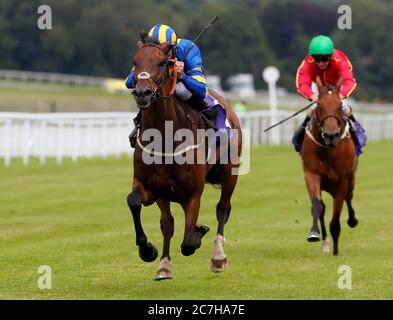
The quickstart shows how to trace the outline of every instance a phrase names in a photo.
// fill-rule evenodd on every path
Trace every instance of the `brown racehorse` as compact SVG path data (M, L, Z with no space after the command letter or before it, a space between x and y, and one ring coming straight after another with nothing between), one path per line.
M142 260L148 262L154 261L158 254L156 248L149 242L144 232L140 219L141 207L157 203L161 213L160 223L163 236L163 252L155 279L160 280L173 278L170 266L170 241L174 232L174 221L170 208L170 202L175 202L181 205L185 213L185 223L184 236L181 246L181 253L186 256L192 255L201 245L201 239L210 228L197 224L201 198L204 187L206 181L221 185L221 196L216 208L216 215L218 223L214 254L211 260L211 271L216 272L221 272L225 270L227 262L223 248L224 242L224 226L229 217L231 209L231 197L237 182L237 177L232 170L239 167L240 161L234 161L223 164L191 163L187 162L183 164L164 162L165 158L173 157L174 153L168 152L165 148L165 153L155 153L163 162L149 164L143 158L150 153L154 153L141 138L145 132L150 129L159 130L164 141L165 124L170 120L173 126L173 132L186 128L190 130L195 140L197 131L200 125L200 113L175 96L170 94L175 83L171 77L172 70L171 66L172 48L169 44L162 44L156 43L145 34L141 34L142 41L138 41L136 53L133 60L135 69L135 79L136 84L133 94L138 106L141 110L141 128L133 159L134 171L132 192L126 198L133 217L136 235L136 243L139 248L139 254ZM236 154L240 158L241 148L241 132L239 120L224 99L215 94L215 96L226 109L231 126L239 133L237 140L228 140L226 147L230 146L236 148ZM180 151L189 154L195 159L202 154L206 155L208 150L206 146L196 144ZM173 151L182 142L174 142ZM217 158L221 155L217 151Z
M330 230L333 240L333 254L338 256L338 241L340 233L340 216L344 201L347 203L349 214L348 225L353 228L358 224L352 204L353 191L355 184L355 177L357 166L357 158L355 152L355 145L348 132L348 125L347 120L342 113L342 103L338 92L342 84L341 78L335 86L323 86L321 81L319 77L315 80L319 90L317 106L312 113L310 126L306 131L302 148L303 169L307 187L312 206L311 211L313 219L312 228L307 240L311 242L321 240L318 225L318 218L321 222L323 251L330 252L330 244L326 232L324 220L325 206L321 196L321 190L327 191L334 199L333 217L330 223Z

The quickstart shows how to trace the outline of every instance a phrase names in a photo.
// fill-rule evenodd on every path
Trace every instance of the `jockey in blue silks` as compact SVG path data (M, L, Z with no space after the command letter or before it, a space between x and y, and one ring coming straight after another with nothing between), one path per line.
M204 75L201 54L199 48L192 41L185 39L179 39L173 29L166 25L158 24L150 29L148 35L161 43L167 42L177 46L176 47L175 53L177 60L174 65L178 71L178 80L175 93L177 97L184 101L188 102L193 106L197 106L201 111L211 105L218 104L217 100L209 96L206 80ZM134 120L135 128L129 136L131 147L135 148L136 137L138 128L140 128L140 112ZM135 87L134 78L134 69L133 67L130 73L126 80L125 84L127 88L131 89ZM191 48L184 61L182 61L189 48Z

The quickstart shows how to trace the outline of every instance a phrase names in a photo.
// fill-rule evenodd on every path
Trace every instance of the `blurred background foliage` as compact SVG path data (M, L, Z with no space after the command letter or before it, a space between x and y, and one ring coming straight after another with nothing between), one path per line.
M140 31L147 30L156 23L168 24L175 29L179 37L193 39L214 15L221 17L217 23L199 42L207 74L220 75L226 88L225 78L236 73L253 73L257 89L265 86L261 76L262 70L268 65L276 65L281 71L279 86L295 92L295 76L297 68L307 51L310 39L317 34L328 34L333 38L336 46L348 55L354 67L355 76L359 84L355 97L366 100L393 100L393 1L381 0L326 1L306 0L165 0L64 0L1 0L0 5L0 69L11 69L42 71L125 78L128 74ZM53 17L53 29L42 31L37 28L37 8L43 4L51 6ZM349 4L352 9L352 30L340 30L337 26L338 14L337 9L340 4Z

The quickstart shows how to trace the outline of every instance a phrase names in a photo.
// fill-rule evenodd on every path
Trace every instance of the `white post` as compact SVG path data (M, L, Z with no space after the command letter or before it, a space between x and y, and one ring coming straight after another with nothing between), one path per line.
M59 120L57 123L57 141L56 160L56 164L59 165L61 164L64 150L63 151L64 145L64 122L63 120Z
M30 127L30 121L29 119L25 119L24 122L24 141L23 160L23 165L27 166L29 162L30 152L30 136L31 132Z
M92 120L91 118L87 120L87 133L86 131L87 139L86 138L87 144L86 149L87 151L87 157L88 159L92 157L93 155L92 145L93 141L93 118Z
M74 122L74 129L73 138L71 142L72 144L72 155L71 157L73 162L76 162L78 158L80 146L80 141L82 138L82 136L80 132L81 130L81 120L79 119L75 119Z
M12 121L11 119L7 119L5 125L4 132L4 144L5 148L4 150L5 166L8 167L10 166L11 162L11 131Z
M106 119L102 119L101 121L100 136L100 154L101 158L106 158L107 156L107 150L108 146L106 142L107 138L108 138L107 133L107 121Z
M46 128L46 120L42 119L41 121L40 128L40 152L39 150L40 156L40 164L43 165L45 164L46 158L46 147L47 143Z
M273 125L278 122L277 102L276 83L280 76L280 72L275 66L269 66L264 69L262 74L263 78L268 85L269 100L270 108L270 125ZM280 133L279 128L275 128L270 131L271 143L274 144L279 144L280 140Z

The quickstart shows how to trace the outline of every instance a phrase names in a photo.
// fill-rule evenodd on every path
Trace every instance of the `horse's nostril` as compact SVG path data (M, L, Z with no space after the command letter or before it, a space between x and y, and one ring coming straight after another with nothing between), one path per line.
M336 132L332 133L325 133L324 139L325 138L331 141L336 139L338 138L340 133L339 132Z
M138 98L141 97L141 91L136 89L134 90L133 90L132 94L136 97Z

